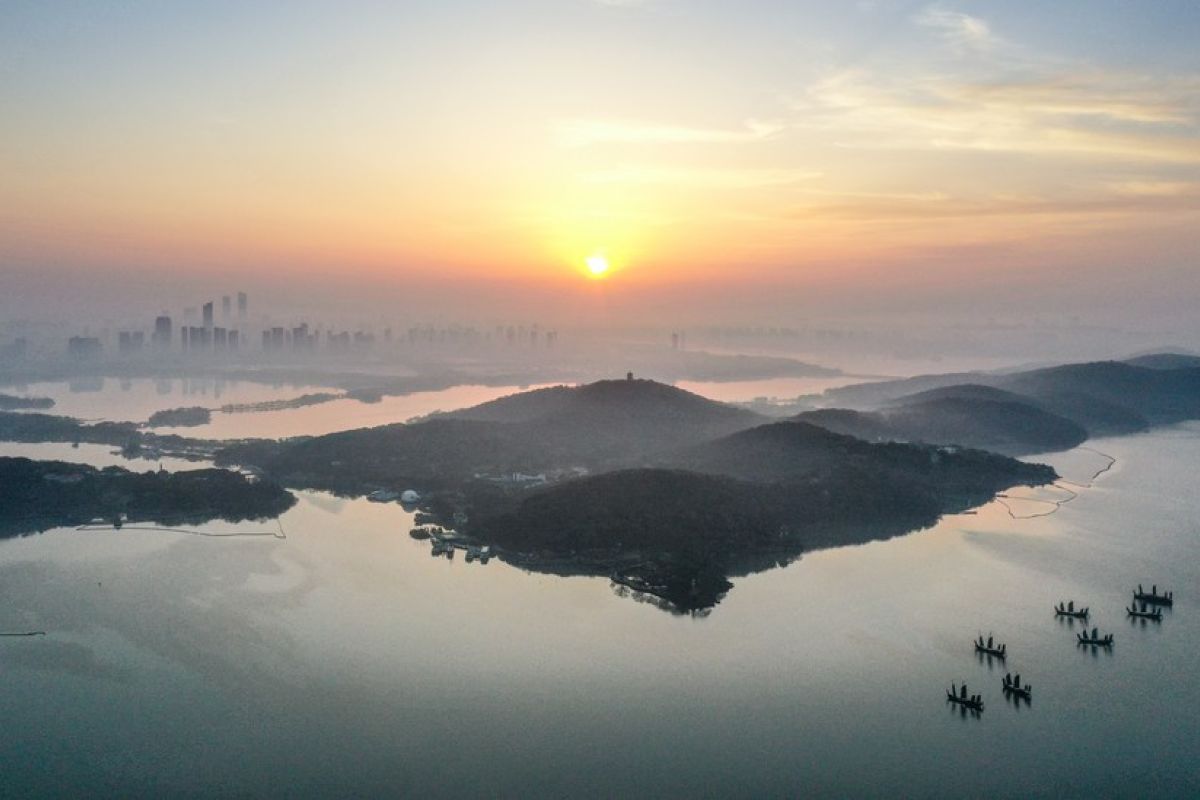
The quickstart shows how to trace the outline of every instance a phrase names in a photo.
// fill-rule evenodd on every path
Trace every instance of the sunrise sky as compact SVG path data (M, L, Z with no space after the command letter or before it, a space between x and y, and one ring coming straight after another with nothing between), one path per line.
M1196 293L1200 211L1200 5L1193 2L944 3L657 0L523 0L410 2L398 3L5 2L0 9L0 269L14 276L73 274L135 280L139 274L251 270L259 277L345 275L382 285L403 280L562 285L600 281L632 287L758 286L770 291L861 293L898 287L933 298L1035 279L1109 298L1150 283L1166 307ZM599 256L610 265L598 278L586 259Z

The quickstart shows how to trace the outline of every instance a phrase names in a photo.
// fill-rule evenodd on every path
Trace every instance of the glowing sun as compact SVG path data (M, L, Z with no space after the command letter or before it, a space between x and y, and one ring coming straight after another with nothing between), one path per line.
M604 276L609 270L610 266L607 258L601 254L593 254L585 259L586 266L591 275L598 278Z

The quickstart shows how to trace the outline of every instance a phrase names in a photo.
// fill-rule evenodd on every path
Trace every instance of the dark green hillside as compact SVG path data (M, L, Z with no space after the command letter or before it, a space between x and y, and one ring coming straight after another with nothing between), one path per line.
M971 391L976 397L956 397L940 389L917 396L930 398L873 412L846 412L838 410L823 410L799 414L796 419L820 425L834 431L873 441L894 441L951 444L1009 454L1023 454L1068 449L1086 441L1087 431L1083 426L1027 402L982 399L982 393ZM1000 390L991 390L1003 397L1020 397Z
M354 491L370 486L431 481L440 485L467 480L478 474L534 473L580 466L595 470L639 465L658 452L684 446L758 424L761 416L648 380L603 381L578 387L558 387L514 395L478 407L412 424L364 429L281 443L255 443L227 448L218 454L219 463L255 464L290 484Z
M1141 355L1124 360L1124 363L1135 366L1156 369L1191 369L1200 368L1200 354L1165 352Z
M20 458L0 458L0 535L11 535L42 530L52 527L84 524L96 518L111 520L124 513L131 522L151 521L163 524L199 523L215 519L234 521L275 517L289 508L296 499L274 483L252 480L238 473L215 468L171 473L163 472L134 473L114 466L99 470L89 466L55 461L43 462Z
M984 498L999 490L1017 484L1037 484L1054 480L1054 472L1047 466L1023 463L1008 457L977 450L894 443L873 444L854 437L835 433L802 421L787 421L760 426L685 450L669 459L671 465L702 472L764 482L793 482L818 479L836 469L855 469L875 482L913 482L949 501L951 497Z
M4 393L0 393L0 410L35 409L43 410L52 408L55 404L54 400L50 398L28 397L16 396Z

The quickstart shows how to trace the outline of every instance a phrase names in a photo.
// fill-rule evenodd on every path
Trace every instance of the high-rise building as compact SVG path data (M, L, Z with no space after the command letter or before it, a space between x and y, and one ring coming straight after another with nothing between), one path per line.
M28 351L28 340L22 337L18 337L11 342L0 349L0 359L11 359L15 360L24 358Z
M231 296L226 295L222 297L222 316L223 320L227 320L230 318L232 310Z
M245 319L248 311L248 297L246 293L239 291L237 295L237 307L239 319Z
M120 354L125 355L130 355L138 353L143 349L144 343L144 335L142 331L120 331L118 334L118 349Z
M212 330L214 323L214 303L211 300L203 305L202 310L202 315L203 327L208 330Z
M166 348L170 346L172 337L172 321L170 317L164 314L156 317L152 339L155 346L160 349Z
M102 350L102 345L99 339L94 337L87 337L73 336L68 341L68 354L72 357L79 360L93 360L100 357Z

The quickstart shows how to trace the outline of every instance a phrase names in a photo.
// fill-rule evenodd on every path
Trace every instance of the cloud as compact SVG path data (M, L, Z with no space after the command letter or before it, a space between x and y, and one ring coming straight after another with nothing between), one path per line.
M588 118L561 121L556 126L557 137L560 144L567 147L584 147L600 143L655 144L718 143L752 142L770 137L785 129L781 124L748 119L739 129L724 129L700 128L652 123Z
M1125 216L1137 214L1200 214L1200 185L1181 182L1170 186L1156 186L1151 182L1139 187L1136 183L1116 184L1065 197L1003 193L994 193L971 197L934 193L924 195L837 193L825 200L818 200L793 211L794 218L857 221L929 220L990 217L1011 217L1015 218Z
M1022 78L981 76L972 80L940 71L880 72L853 70L836 73L810 87L793 105L798 116L788 122L793 128L826 131L838 147L869 149L971 150L1088 157L1105 156L1135 161L1200 164L1200 80L1193 77L1154 77L1093 70L1053 71L1039 65L1025 65Z
M988 51L1003 42L992 31L987 22L981 19L967 14L934 6L925 9L915 19L918 24L937 31L950 46L958 52L981 51Z
M669 168L646 166L622 166L617 168L589 171L581 174L580 179L587 183L604 184L651 184L738 189L788 185L813 180L822 176L820 172L791 169L716 168Z

